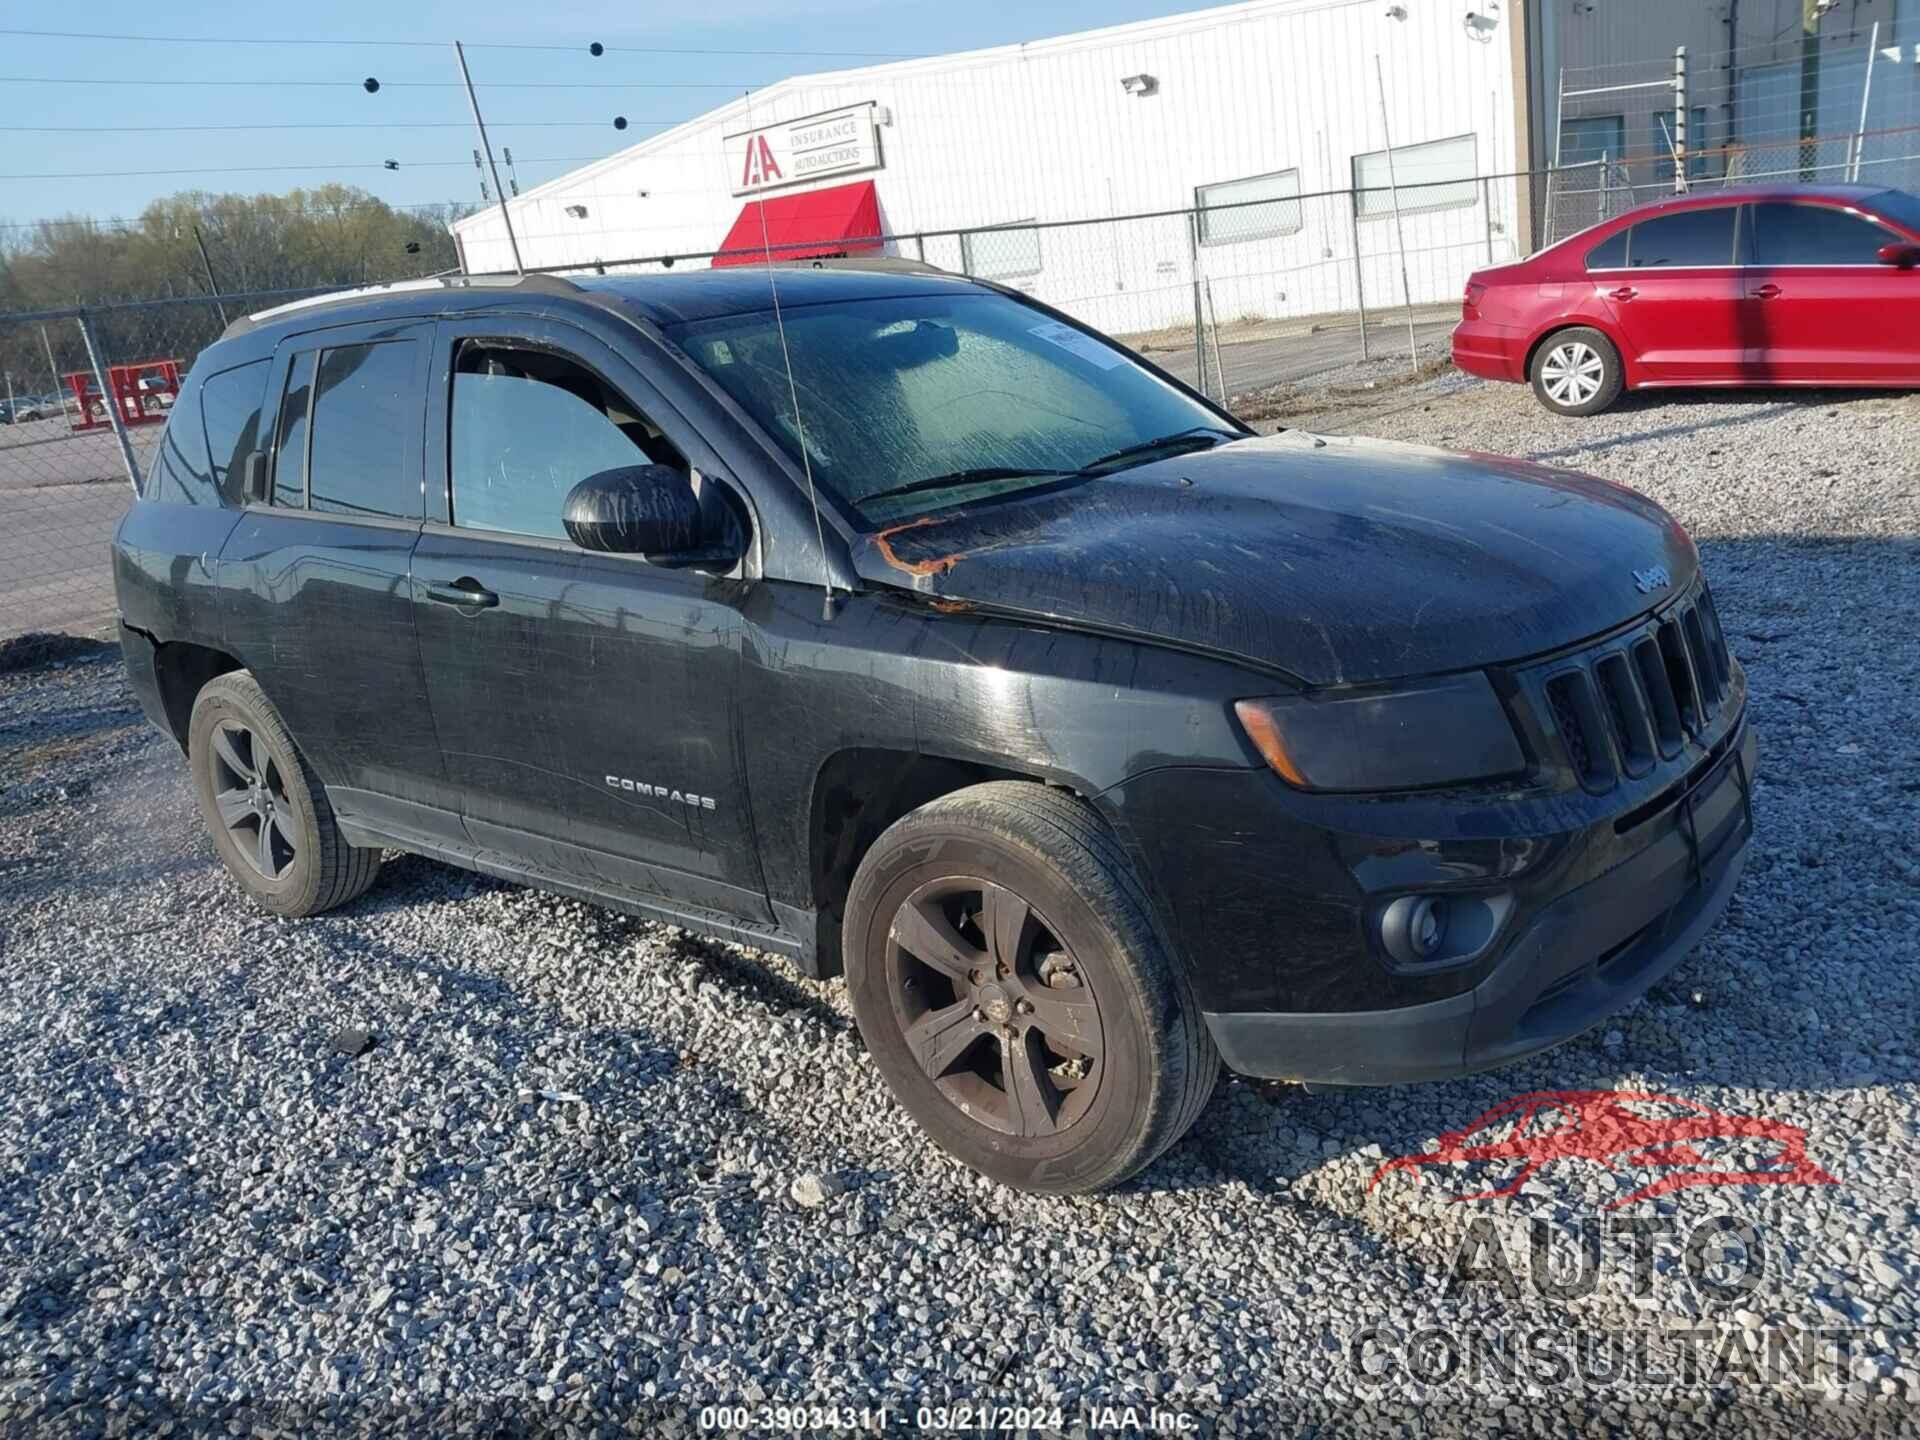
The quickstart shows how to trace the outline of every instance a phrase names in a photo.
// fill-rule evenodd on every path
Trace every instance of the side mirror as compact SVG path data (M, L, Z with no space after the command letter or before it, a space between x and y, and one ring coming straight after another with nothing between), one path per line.
M268 455L266 451L257 449L248 452L244 460L243 480L244 500L256 503L265 503L269 497L268 486Z
M1920 266L1920 243L1892 242L1879 247L1877 257L1880 262L1903 269L1910 269Z
M563 522L568 536L583 549L603 553L637 554L654 564L678 567L732 566L745 550L742 528L714 484L668 466L653 464L609 469L590 476L573 487L564 501Z

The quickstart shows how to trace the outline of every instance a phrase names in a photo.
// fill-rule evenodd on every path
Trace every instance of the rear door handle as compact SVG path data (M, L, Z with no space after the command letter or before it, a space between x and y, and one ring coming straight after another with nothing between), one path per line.
M445 584L430 584L426 591L428 598L436 602L462 608L477 609L493 608L499 604L499 596L471 577L463 576Z
M1611 298L1621 301L1627 301L1633 299L1637 294L1637 290L1630 286L1623 286L1608 292Z
M1768 282L1750 291L1751 297L1765 300L1775 298L1781 294L1780 286Z

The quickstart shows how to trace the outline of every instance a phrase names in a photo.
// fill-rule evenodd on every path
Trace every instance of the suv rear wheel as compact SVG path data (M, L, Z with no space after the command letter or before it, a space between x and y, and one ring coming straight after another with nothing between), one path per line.
M278 714L249 672L233 670L209 681L196 696L189 727L188 751L195 792L216 849L230 873L256 903L277 914L296 918L314 915L347 903L369 888L382 863L379 849L354 847L343 839L323 790L314 781Z
M931 1137L957 1159L1005 1184L1045 1193L1080 1193L1112 1186L1147 1165L1183 1135L1206 1106L1220 1062L1184 977L1157 935L1143 887L1115 837L1089 805L1031 782L994 782L955 792L908 814L882 834L862 861L848 899L845 960L853 1006L866 1045L896 1096Z
M1617 349L1605 335L1591 328L1577 327L1551 334L1536 350L1531 369L1532 387L1541 404L1558 415L1585 416L1601 412L1613 404L1623 389L1623 369Z

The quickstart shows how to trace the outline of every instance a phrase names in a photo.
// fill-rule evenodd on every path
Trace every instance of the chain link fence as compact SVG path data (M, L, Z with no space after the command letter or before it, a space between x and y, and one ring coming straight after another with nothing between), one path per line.
M192 298L0 317L0 495L0 639L32 630L98 635L110 630L114 613L108 543L163 437L179 386L200 351L221 333L230 318L310 291L202 299Z
M1276 389L1310 387L1317 378L1369 357L1412 369L1414 349L1442 343L1457 315L1460 290L1472 270L1520 255L1538 177L1510 174L1269 198L1120 217L863 237L848 248L917 260L1018 288L1121 340L1213 397L1232 402ZM99 633L110 629L114 610L107 545L164 435L180 381L230 319L316 290L147 301L0 317L0 377L14 397L0 435L0 638L35 630ZM639 257L573 269L618 274L765 261L759 253Z
M1797 28L1771 40L1731 50L1690 52L1684 47L1657 59L1570 69L1559 77L1556 161L1544 215L1541 243L1555 242L1627 209L1684 191L1750 184L1859 183L1912 190L1920 187L1920 29L1910 17L1854 28L1843 34L1809 36Z

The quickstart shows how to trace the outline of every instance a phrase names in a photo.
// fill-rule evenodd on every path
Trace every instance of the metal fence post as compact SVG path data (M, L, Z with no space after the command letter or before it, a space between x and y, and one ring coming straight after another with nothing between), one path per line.
M1878 48L1880 21L1874 20L1872 27L1863 75L1860 111L1851 164L1848 177L1850 182L1857 182L1862 162L1875 59Z
M122 458L132 488L137 497L141 489L142 479L138 464L116 396L109 389L107 377L87 314L83 311L76 319L102 403L119 446Z
M1674 191L1683 194L1687 188L1687 157L1689 152L1687 51L1685 45L1676 46L1674 62Z
M1197 209L1188 212L1194 327L1194 357L1199 390L1206 395L1209 390L1205 352L1205 336L1202 305L1202 289L1199 250L1199 214Z
M1493 248L1493 231L1494 227L1490 184L1490 179L1483 178L1481 183L1482 187L1482 205L1484 218L1486 259L1489 265L1493 264L1494 257Z
M1370 359L1367 312L1364 296L1364 275L1357 218L1359 191L1348 191L1347 197L1353 260L1356 283L1356 301L1359 317L1362 360Z
M1410 367L1417 373L1419 365L1403 222L1400 205L1381 61L1376 53L1376 79L1383 121L1384 152L1389 173L1389 187L1392 201L1408 336Z

